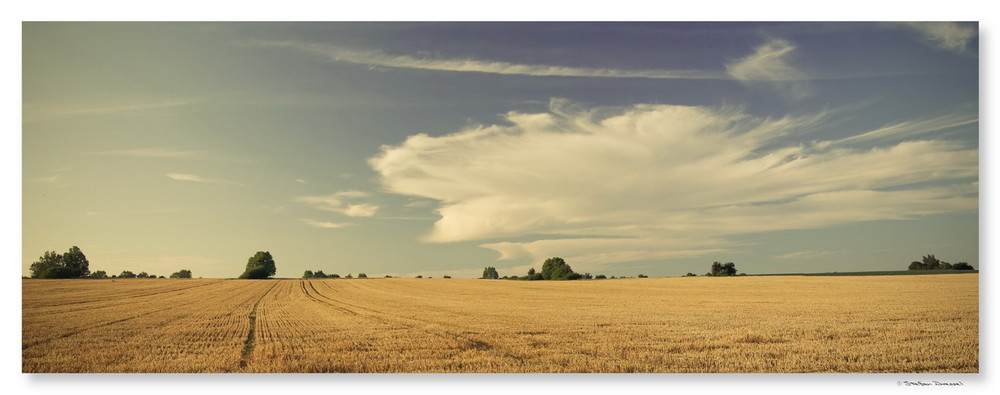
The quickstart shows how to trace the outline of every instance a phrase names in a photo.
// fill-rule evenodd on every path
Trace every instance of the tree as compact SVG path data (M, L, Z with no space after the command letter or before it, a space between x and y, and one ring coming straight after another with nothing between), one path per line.
M443 278L448 279L449 279L452 277L448 275L444 275Z
M97 270L99 271L92 272L89 276L90 278L99 279L104 279L108 278L106 272L102 270Z
M73 246L69 251L63 254L59 254L53 251L47 251L35 262L29 268L32 278L74 278L85 277L89 275L89 262L78 246Z
M274 276L276 272L276 265L274 260L269 251L258 251L255 255L249 258L245 271L239 278L244 279L265 279Z
M89 275L89 261L78 246L72 246L67 252L63 254L63 265L66 267L76 271L79 273L76 277L81 277Z
M595 279L607 279L607 277L606 276L602 274L599 274L595 276Z
M170 278L184 278L188 279L192 278L192 274L191 270L183 269L170 275Z
M136 278L136 276L133 272L126 270L120 274L119 273L118 278Z
M708 276L735 276L737 272L734 263L730 262L723 264L717 261L712 264L710 272L705 275Z
M975 268L965 262L958 262L952 266L952 269L957 270L975 270Z
M689 272L684 276L687 277L693 277L697 276L696 274Z
M366 273L359 273L357 277L360 278L367 278L367 277Z
M302 278L312 278L314 277L314 273L310 270L305 270L304 274L303 274Z
M567 279L568 276L573 273L572 269L561 257L554 257L546 260L543 264L541 272L544 280L556 280Z
M339 274L333 274L328 277L336 279L340 278L340 275Z
M500 277L497 271L494 267L486 267L481 278L484 279L499 279Z
M321 270L319 270L314 273L314 278L325 278L329 277Z
M140 272L137 276L137 278L149 278L149 274L145 272Z

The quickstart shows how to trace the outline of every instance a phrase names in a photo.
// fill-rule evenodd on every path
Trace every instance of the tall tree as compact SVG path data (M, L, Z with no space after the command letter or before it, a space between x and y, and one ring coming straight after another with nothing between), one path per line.
M63 263L66 267L78 272L79 274L75 277L82 277L90 274L89 267L89 261L78 246L73 246L67 252L63 254Z
M494 267L485 267L484 270L483 274L482 279L499 279L500 277L497 271Z
M258 251L256 254L249 258L245 271L239 278L244 279L265 279L273 276L276 272L276 264L269 251Z
M573 272L571 267L567 264L563 258L557 257L553 257L548 259L543 263L541 273L544 280L554 280L567 279Z

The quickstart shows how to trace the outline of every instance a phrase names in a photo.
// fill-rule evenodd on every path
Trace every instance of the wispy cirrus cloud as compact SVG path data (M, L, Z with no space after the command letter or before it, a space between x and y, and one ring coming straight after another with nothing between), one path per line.
M207 178L200 176L191 174L177 173L167 173L166 176L168 178L180 181L187 181L199 183L232 185L239 186L243 186L244 184L234 181L223 179L219 179Z
M353 190L349 191L344 191L322 196L303 196L294 198L296 201L308 204L318 209L328 211L335 212L352 217L371 217L375 215L380 207L377 205L369 203L351 203L350 201L355 199L367 197L368 193L360 191Z
M727 79L726 74L716 71L694 70L666 70L660 69L634 70L576 67L515 63L467 58L450 59L407 55L392 55L379 51L354 49L318 43L291 41L256 41L255 45L292 49L317 55L329 61L385 67L460 72L471 72L510 75L613 78L680 79Z
M802 98L812 94L813 88L806 82L810 78L792 65L789 59L796 48L790 41L779 39L773 39L755 49L754 53L726 64L727 73L733 78L747 85L756 86L764 85L795 98Z
M299 220L304 223L310 226L318 228L331 229L341 228L353 225L353 223L337 223L325 221L321 221L307 218L300 218Z
M529 256L538 261L556 255L593 267L608 263L698 256L741 246L734 236L767 231L820 228L862 221L911 219L927 215L977 209L978 149L956 141L925 138L942 125L962 124L969 128L976 117L960 116L905 121L889 132L859 131L855 144L834 144L830 141L811 141L801 134L824 127L832 115L823 113L760 119L736 109L661 105L636 105L607 118L594 117L602 111L578 110L554 100L551 111L538 114L508 113L509 125L480 126L443 136L413 135L397 146L382 146L382 152L368 161L388 192L438 201L438 219L424 241L438 243L498 239L480 246L497 251L503 260ZM534 241L513 241L526 235L537 235ZM893 139L875 139L889 134Z
M128 103L110 103L99 105L86 105L39 103L28 103L24 105L24 122L30 122L71 117L88 116L129 115L143 114L151 112L190 106L205 101L201 98L172 98L160 100L151 100Z
M977 24L973 23L939 22L910 22L902 25L921 33L924 39L933 46L937 48L957 53L961 53L966 51L971 41L978 36Z

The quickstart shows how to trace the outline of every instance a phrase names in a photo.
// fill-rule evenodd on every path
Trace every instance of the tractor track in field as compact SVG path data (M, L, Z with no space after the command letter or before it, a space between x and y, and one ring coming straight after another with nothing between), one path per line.
M210 282L202 284L186 287L172 289L136 295L129 294L119 295L112 295L106 298L80 301L32 305L36 308L45 307L54 307L67 306L81 304L98 303L110 301L119 300L125 297L130 298L140 298L148 296L159 295L167 293L174 293L183 294L187 291L193 289L216 284L216 282Z
M198 300L194 300L185 303L181 303L155 310L145 312L109 321L102 322L88 326L73 329L64 333L37 341L28 343L22 343L22 351L34 346L49 343L53 341L70 337L82 333L128 321L155 314L177 309L202 302ZM197 288L195 287L189 287L185 289Z
M388 316L383 312L332 299L324 295L313 286L311 281L304 279L302 283L309 282L309 286L318 296L331 301L327 302L320 300L316 297L308 295L314 300L351 313L355 315L363 315L356 311L365 311L364 317L389 325L399 325L411 330L415 330L446 339L457 339L463 342L467 348L490 352L497 355L517 361L521 365L525 365L525 358L497 348L493 345L481 339L461 333L456 333L445 329L437 330L427 329L426 325L440 326L441 324L433 321L407 317ZM333 303L344 305L358 310L352 311L344 307L335 306ZM304 284L301 289L308 293ZM332 289L329 285L324 283L328 288Z
M265 296L273 290L277 286L279 282L275 281L273 285L266 291L262 294L254 304L252 309L248 316L250 326L247 337L244 343L244 347L241 353L239 364L240 369L245 369L247 365L247 361L255 346L256 318L256 314L258 306Z

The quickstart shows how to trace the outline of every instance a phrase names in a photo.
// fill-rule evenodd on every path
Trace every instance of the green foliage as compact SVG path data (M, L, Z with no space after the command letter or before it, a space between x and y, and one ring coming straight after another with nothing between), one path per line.
M47 251L35 262L29 268L32 278L73 278L86 277L90 274L89 267L89 262L78 246L73 246L69 251L63 254L59 254L53 251Z
M328 276L321 270L319 270L314 273L314 278L327 278L330 276Z
M546 260L543 264L541 272L543 279L548 280L558 280L569 279L570 274L574 274L571 267L560 257L553 257Z
M607 277L605 275L601 274L595 276L595 279L607 279Z
M67 252L63 254L63 265L80 273L75 277L82 277L90 274L89 267L89 261L78 246L72 246Z
M192 278L192 274L191 270L183 269L170 275L170 278L184 278L188 279Z
M448 279L449 279L452 277L448 275L444 275L443 278Z
M119 277L117 278L135 278L137 277L133 272L126 270L117 276Z
M500 277L497 271L494 267L486 267L481 278L484 279L499 279Z
M638 277L639 278L647 278L649 277L643 274L639 274Z
M89 276L90 278L99 279L104 279L108 278L106 272L102 270L97 270L99 271L92 272Z
M315 277L314 276L314 273L310 270L305 270L303 275L302 278L306 278L306 279Z
M274 259L268 251L258 251L255 255L249 258L245 271L239 278L244 279L265 279L274 276L276 272L276 265Z
M693 273L689 272L683 277L696 277L697 275Z
M710 273L706 273L706 276L735 276L737 273L734 263L730 262L723 264L717 261L712 264Z
M268 269L262 266L257 266L249 269L238 278L243 279L266 279L270 277Z
M363 273L359 273L357 277L360 278L368 278L366 274L366 273L361 272Z
M150 277L148 273L144 272L140 272L137 276L137 278L148 278Z
M351 273L347 274L344 278L348 279L352 279L354 277L350 274Z
M972 266L965 262L960 262L953 265L953 264L939 260L932 254L923 257L922 261L914 261L908 266L908 270L975 270Z
M339 274L333 274L328 277L332 278L336 278L334 279L340 278Z

